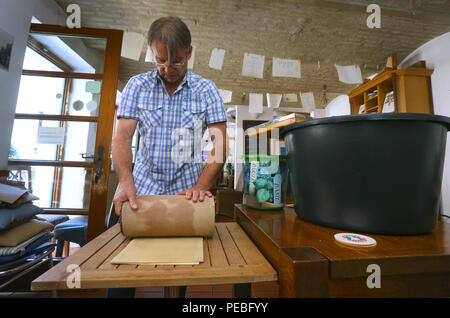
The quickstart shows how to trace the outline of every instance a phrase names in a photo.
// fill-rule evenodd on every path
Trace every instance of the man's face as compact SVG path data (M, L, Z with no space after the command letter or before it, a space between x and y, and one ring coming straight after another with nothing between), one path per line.
M153 43L152 48L153 53L157 64L165 64L166 66L157 66L158 73L165 82L173 84L177 84L182 81L184 77L187 70L187 65L192 51L192 47L189 48L188 54L186 54L185 50L181 49L172 53L172 58L170 62L170 66L167 66L169 63L169 54L166 46L158 41ZM183 64L178 66L175 64Z

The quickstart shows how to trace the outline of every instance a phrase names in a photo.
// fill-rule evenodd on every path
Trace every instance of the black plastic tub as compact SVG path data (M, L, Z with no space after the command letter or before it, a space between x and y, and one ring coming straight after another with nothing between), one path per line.
M285 140L287 151L289 173L296 213L302 220L339 229L379 234L400 235L413 235L433 232L438 217L447 132L450 126L450 118L429 114L391 113L387 114L353 115L332 117L312 120L288 126L281 130L281 135Z

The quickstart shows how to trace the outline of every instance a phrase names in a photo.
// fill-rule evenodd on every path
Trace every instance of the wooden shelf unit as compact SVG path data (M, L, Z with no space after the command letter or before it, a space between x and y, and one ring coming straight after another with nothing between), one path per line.
M433 70L422 68L413 68L393 69L387 69L379 74L371 80L355 89L348 94L350 100L351 110L351 114L358 114L360 106L364 104L365 113L382 112L386 95L393 90L394 94L394 102L395 112L426 113L434 113L433 107L431 85L431 76ZM373 94L376 90L376 96L368 96Z

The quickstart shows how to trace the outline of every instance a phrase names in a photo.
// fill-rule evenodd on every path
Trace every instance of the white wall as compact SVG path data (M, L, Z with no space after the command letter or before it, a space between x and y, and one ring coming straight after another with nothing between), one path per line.
M6 170L13 125L15 110L19 87L22 68L26 45L32 15L36 4L36 0L27 0L25 5L23 1L11 0L2 0L0 3L0 28L14 37L11 59L8 72L0 68L0 163L0 170Z
M10 64L8 72L0 68L0 166L0 170L7 169L7 164L11 137L14 120L15 111L21 75L27 40L32 16L35 16L41 23L65 25L66 15L62 9L52 0L0 0L0 28L14 37L14 40Z
M427 68L435 70L431 77L434 111L438 115L450 116L450 32L437 37L417 49L407 57L399 64L399 68L407 67L421 60L425 60ZM446 215L450 215L450 140L447 138L446 155L446 159L444 165L444 173L442 189L442 197L443 211Z

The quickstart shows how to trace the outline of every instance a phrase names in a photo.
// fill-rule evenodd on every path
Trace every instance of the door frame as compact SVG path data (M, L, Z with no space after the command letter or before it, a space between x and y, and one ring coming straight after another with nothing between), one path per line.
M85 79L101 79L102 83L100 93L99 112L97 117L57 115L16 114L15 118L51 120L68 120L88 122L97 122L95 149L94 155L97 159L99 146L104 148L101 163L102 174L95 184L94 177L98 162L96 158L91 162L77 162L59 161L13 160L7 161L10 166L21 165L32 165L68 167L81 167L92 168L89 209L74 209L44 208L45 213L52 214L71 214L88 215L87 242L105 231L105 220L107 208L108 181L111 164L111 147L115 109L117 84L122 44L123 30L88 28L70 28L57 25L39 24L31 24L30 33L36 33L50 35L65 35L72 36L106 38L106 44L103 69L101 74L34 71L23 70L22 75L38 75L52 77L69 77Z

